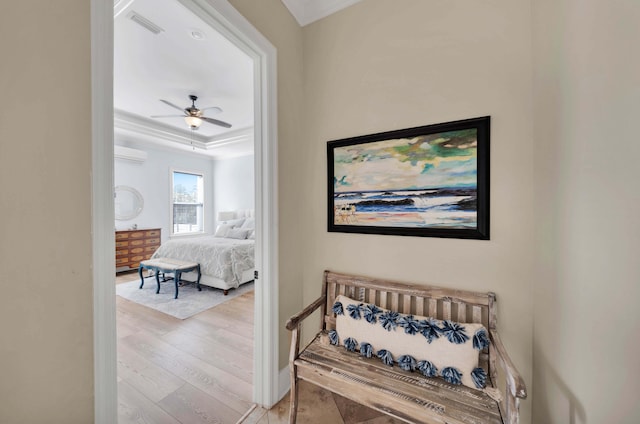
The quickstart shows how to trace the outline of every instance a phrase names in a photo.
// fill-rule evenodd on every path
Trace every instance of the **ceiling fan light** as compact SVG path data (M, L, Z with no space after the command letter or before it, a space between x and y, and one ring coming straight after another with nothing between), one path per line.
M202 124L202 120L198 117L194 116L186 116L184 119L188 126L193 129L197 129Z

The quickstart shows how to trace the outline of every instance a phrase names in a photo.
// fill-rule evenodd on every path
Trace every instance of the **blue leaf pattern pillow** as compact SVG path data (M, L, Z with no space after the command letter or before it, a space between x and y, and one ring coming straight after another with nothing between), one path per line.
M369 304L356 301L345 296L339 295L332 310L336 313L336 331L331 333L333 345L336 340L349 351L371 358L379 358L385 365L394 366L431 377L439 377L452 384L459 384L478 389L483 388L486 383L486 371L478 367L479 351L489 346L489 341L486 330L482 324L460 323L449 321L441 321L430 317L402 314Z

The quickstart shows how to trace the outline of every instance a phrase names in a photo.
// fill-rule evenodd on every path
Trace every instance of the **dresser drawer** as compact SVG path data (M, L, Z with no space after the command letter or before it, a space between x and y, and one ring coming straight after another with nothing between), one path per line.
M134 255L136 256L131 256L130 259L133 262L140 262L140 261L145 259L144 255Z
M146 245L159 245L160 241L160 239L158 238L149 238L151 239L146 239L145 242Z
M125 270L133 270L138 269L141 261L149 259L160 245L161 237L161 229L157 228L150 228L146 229L123 230L116 230L115 235L115 262L118 272Z

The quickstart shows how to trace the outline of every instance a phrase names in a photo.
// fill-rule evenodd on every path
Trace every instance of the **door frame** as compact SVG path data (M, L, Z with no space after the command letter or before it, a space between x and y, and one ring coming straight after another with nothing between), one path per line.
M275 47L261 34L226 0L176 0L198 15L254 59L254 160L256 187L255 194L257 256L256 267L260 274L255 290L254 359L254 402L269 408L279 400L278 335L278 229L277 156L277 56ZM113 3L102 0L91 0L91 43L92 173L91 177L92 206L94 372L94 422L98 424L112 424L117 422L117 356L115 295L113 254L114 250L113 153Z

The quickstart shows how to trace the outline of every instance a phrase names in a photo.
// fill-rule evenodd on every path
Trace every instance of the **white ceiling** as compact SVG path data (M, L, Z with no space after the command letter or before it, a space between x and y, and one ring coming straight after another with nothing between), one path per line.
M253 62L249 57L211 27L175 0L115 0L114 43L114 98L116 143L123 144L130 140L152 143L217 157L236 156L249 153L253 150ZM163 99L183 108L191 105L189 94L198 95L196 106L200 109L213 106L221 108L223 112L204 111L204 115L229 123L233 126L229 129L204 122L197 131L190 131L180 112L159 100ZM164 30L157 35L130 19L134 12ZM152 119L151 115L178 115L175 117ZM204 39L194 39L191 34L195 31L203 35Z
M115 138L117 144L127 145L129 141L137 141L219 158L244 155L253 152L253 60L176 0L114 0L114 106ZM361 0L356 0L282 0L302 27ZM191 105L190 94L198 96L196 106L201 109L214 106L221 108L222 112L204 111L206 116L229 123L233 126L228 129L204 122L197 131L190 130L178 110L160 101L161 98L184 109ZM135 13L161 29L161 33L155 34L132 20ZM151 115L177 115L174 117L153 119ZM194 39L193 32L203 35L203 39Z
M304 26L354 4L362 0L282 0L285 5L290 11L300 25Z

